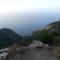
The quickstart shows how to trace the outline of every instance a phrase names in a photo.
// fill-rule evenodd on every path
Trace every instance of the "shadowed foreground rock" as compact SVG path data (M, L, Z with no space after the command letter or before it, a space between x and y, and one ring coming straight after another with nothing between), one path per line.
M41 48L43 49L38 48L40 49L36 49L29 51L25 52L24 54L17 53L13 55L7 57L9 58L6 60L60 60L60 59L59 59L51 54L47 49L45 49Z

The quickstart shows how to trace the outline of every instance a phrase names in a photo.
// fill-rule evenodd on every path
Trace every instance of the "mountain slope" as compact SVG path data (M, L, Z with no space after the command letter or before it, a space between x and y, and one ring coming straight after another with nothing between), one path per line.
M17 33L12 30L8 28L2 28L4 29L0 29L0 47L5 47L9 45L12 45L14 43L20 43L22 39L22 36L18 35Z
M32 33L32 36L34 40L37 39L35 40L40 40L45 43L51 45L60 45L60 20L53 22L48 25L44 28L40 30L36 31Z

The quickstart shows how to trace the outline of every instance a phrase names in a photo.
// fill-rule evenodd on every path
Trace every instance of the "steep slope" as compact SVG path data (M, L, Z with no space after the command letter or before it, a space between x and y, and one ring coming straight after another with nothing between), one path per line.
M21 39L22 41L22 36L18 35L17 33L12 30L8 28L2 28L4 29L0 29L0 47L5 47L9 45L12 45L14 43L20 43Z
M60 20L56 21L51 23L41 30L36 31L32 33L32 35L33 39L40 40L45 43L47 43L51 45L60 45Z

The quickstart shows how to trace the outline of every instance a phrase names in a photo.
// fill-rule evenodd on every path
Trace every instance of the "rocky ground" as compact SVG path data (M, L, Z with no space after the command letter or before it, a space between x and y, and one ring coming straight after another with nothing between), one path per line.
M60 58L58 58L52 55L51 52L50 52L46 49L33 49L35 50L28 51L23 54L17 53L13 55L7 57L9 58L6 60L60 60Z

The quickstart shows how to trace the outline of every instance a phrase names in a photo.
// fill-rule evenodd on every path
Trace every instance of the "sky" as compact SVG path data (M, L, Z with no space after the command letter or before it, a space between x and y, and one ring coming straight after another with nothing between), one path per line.
M56 21L54 20L60 19L60 0L0 0L0 29L3 28L10 28L17 32L18 33L22 35L26 35L33 32L33 31L37 30L41 28L43 28L43 26L45 26L51 22Z
M43 11L48 10L46 11L50 10L54 11L54 9L56 9L59 10L60 6L60 0L0 0L0 13L14 13L18 12L22 13L20 12L24 13L22 12L33 11L31 10L36 11L34 10L38 11L36 10ZM56 11L57 10L55 10L55 11Z

